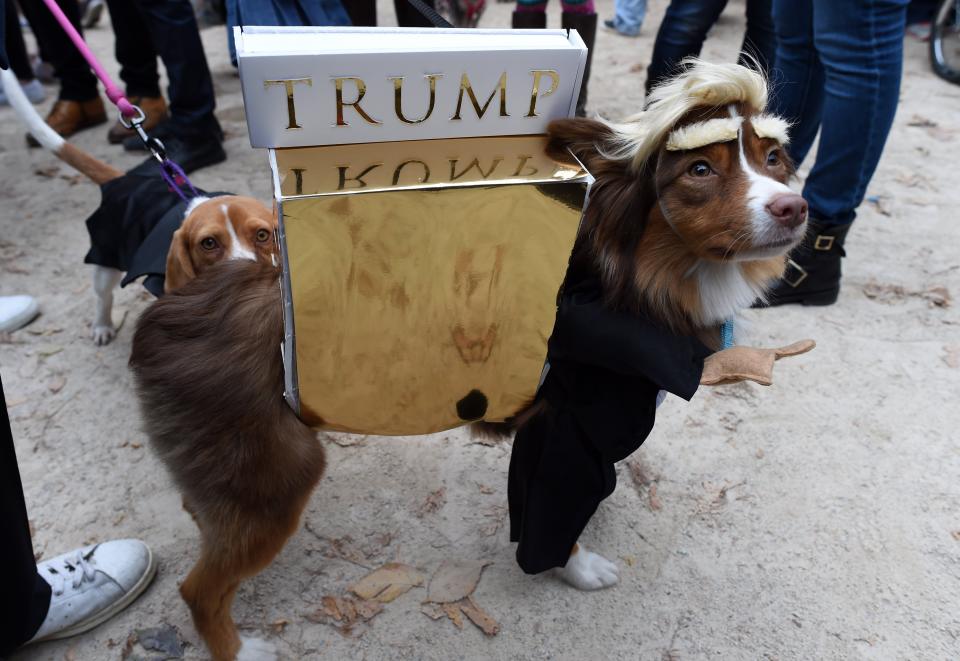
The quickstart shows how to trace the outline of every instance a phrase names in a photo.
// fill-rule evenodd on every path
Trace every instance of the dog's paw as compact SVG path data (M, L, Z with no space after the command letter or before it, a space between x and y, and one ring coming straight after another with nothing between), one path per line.
M117 330L111 325L93 325L91 334L95 345L102 346L111 342L116 336Z
M571 556L566 566L557 570L561 579L567 583L581 590L597 590L615 585L619 580L619 570L616 564L597 554L589 551L581 546L577 552Z
M236 661L275 661L279 658L276 646L271 642L258 638L241 636L241 647L236 656Z

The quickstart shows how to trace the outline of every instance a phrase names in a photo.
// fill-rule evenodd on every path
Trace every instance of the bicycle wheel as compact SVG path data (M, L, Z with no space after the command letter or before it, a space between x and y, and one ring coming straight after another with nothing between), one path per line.
M943 0L938 9L931 27L931 34L929 43L931 63L933 70L938 76L951 83L960 84L960 0Z

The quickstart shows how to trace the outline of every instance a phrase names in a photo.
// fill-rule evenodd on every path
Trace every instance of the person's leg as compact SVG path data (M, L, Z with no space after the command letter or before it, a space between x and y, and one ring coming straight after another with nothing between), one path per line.
M11 69L20 81L29 81L35 78L30 62L19 21L19 16L13 0L6 0L5 7L5 25L4 30L6 41L5 46Z
M57 78L60 82L60 99L81 102L89 101L98 98L97 81L86 62L59 24L41 0L20 0L21 9L42 48L46 60L54 66ZM82 33L79 8L76 0L58 0L58 4L75 28Z
M684 57L699 55L707 34L722 12L728 0L672 0L667 9L656 38L647 75L646 88L648 94L653 86L676 73L678 64Z
M818 132L823 112L823 95L824 75L818 54L814 46L813 27L813 0L773 0L773 15L776 28L777 46L775 62L771 76L771 111L782 116L791 123L789 155L797 166L802 162L813 143Z
M752 67L758 65L761 72L768 76L776 54L777 42L772 13L772 0L746 0L746 17L747 27L738 63Z
M0 382L0 469L0 529L3 539L0 549L0 564L4 569L0 574L0 617L3 623L0 627L0 658L4 658L10 653L32 638L44 621L50 604L51 588L37 571L22 488L3 390Z
M593 0L562 0L562 27L566 29L576 29L588 49L587 57L576 108L576 116L585 118L588 86L594 50L597 22L597 17L594 6Z
M224 135L214 114L215 104L214 89L193 8L189 0L136 0L150 33L154 46L162 59L170 82L168 92L170 117L152 133L164 141L168 157L188 172L223 161L226 157L221 144ZM155 160L148 158L131 172L154 172L156 167ZM135 136L124 140L124 148L130 150L143 150L142 142Z
M612 21L605 21L605 25L623 35L628 36L634 36L638 35L645 17L646 11L647 0L617 0L615 3L615 14Z
M816 161L805 183L804 196L809 203L811 216L832 225L842 225L851 223L881 156L897 107L902 69L906 8L909 0L874 0L868 3L852 0L814 0L814 40L825 74L823 112L820 141Z
M403 27L432 27L433 24L416 9L406 0L394 0L394 4L397 18L398 26ZM434 0L424 0L425 4L435 8Z
M136 0L136 5L140 8L154 45L166 68L169 80L168 96L170 103L169 132L179 136L217 136L218 141L222 133L214 115L215 101L212 79L201 40L193 8L189 0Z
M372 27L377 25L377 9L375 0L354 0L344 3L344 7L348 13L352 24L355 26L368 26Z
M810 228L807 242L791 255L786 274L770 294L770 304L800 303L806 305L828 305L834 303L839 296L845 238L880 158L897 106L902 65L907 0L877 0L867 3L851 0L813 0L813 43L822 65L823 82L820 139L816 160L806 180L803 193L810 210ZM793 149L799 161L804 156L816 130L807 126L803 110L797 136L803 141ZM804 107L794 99L795 111Z
M149 29L142 15L135 4L129 0L106 0L115 38L115 57L120 66L120 77L126 85L126 96L131 97L161 97L156 52Z
M166 103L160 91L156 51L153 45L152 38L142 15L136 5L129 0L106 0L115 37L115 56L121 67L120 76L126 86L126 97L146 114L142 127L149 132L168 117ZM112 144L119 144L132 135L132 131L123 126L118 119L108 132L108 141Z

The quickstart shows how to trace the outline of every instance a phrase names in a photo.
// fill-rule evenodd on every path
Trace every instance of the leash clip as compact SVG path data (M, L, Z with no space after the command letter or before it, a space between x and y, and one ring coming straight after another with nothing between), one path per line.
M166 159L166 154L164 145L160 140L149 136L143 128L142 124L146 118L144 111L138 106L134 105L132 106L137 112L137 116L129 119L124 116L122 112L119 115L119 121L125 128L134 130L137 134L144 146L153 156L159 163L163 164Z

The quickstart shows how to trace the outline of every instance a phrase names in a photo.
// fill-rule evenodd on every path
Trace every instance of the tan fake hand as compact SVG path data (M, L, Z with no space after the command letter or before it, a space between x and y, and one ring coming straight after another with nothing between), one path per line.
M724 385L749 380L762 385L772 385L774 363L781 358L803 354L813 349L817 345L813 340L805 339L778 349L767 349L752 347L737 346L714 353L705 359L703 373L700 381L701 385Z

